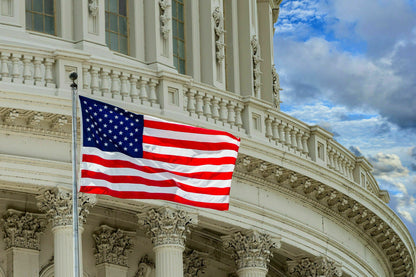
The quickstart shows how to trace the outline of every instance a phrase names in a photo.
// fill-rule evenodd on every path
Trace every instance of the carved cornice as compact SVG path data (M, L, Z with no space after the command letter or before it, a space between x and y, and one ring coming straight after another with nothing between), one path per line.
M38 206L40 210L46 213L47 217L52 223L53 227L61 226L72 225L72 192L59 188L55 188L53 189L45 190L41 195L37 196ZM95 195L90 194L78 193L78 201L79 221L81 225L86 222L86 218L89 213L89 209L95 205L96 201Z
M325 257L321 257L314 259L304 258L294 261L288 261L288 272L289 276L294 277L341 277L342 275L341 264L335 262Z
M43 231L44 231L46 223L42 215L8 209L3 217L1 221L2 228L4 235L4 240L6 244L6 250L12 247L16 247L29 249L40 250L39 246L40 236Z
M198 251L194 250L189 250L184 252L184 257L183 255L184 263L184 277L197 277L204 273L206 268L206 262L205 260Z
M280 240L274 239L269 235L257 232L257 231L252 230L244 233L237 232L232 235L222 237L224 243L224 247L233 251L232 257L234 258L238 269L249 267L255 267L267 269L269 261L272 256L271 250L274 248L280 248Z
M152 209L145 213L145 215L141 214L138 214L139 220L139 224L144 225L148 229L148 233L152 240L154 247L167 244L176 244L184 247L186 238L186 234L190 232L189 229L189 224L191 224L191 218L185 211L181 210L175 210L171 208L167 207L161 207L156 209Z
M295 172L247 155L239 154L234 175L247 179L256 180L263 185L268 184L274 188L296 194L309 200L316 207L321 208L336 218L341 222L351 224L353 228L367 234L386 256L396 277L403 276L412 277L412 259L408 250L400 238L391 227L372 211L349 196L325 184L312 179Z
M101 225L98 230L94 232L93 236L95 243L95 251L96 265L100 264L105 263L113 264L121 266L127 266L127 256L133 246L132 237L128 234L131 232L127 232L120 229L116 229L105 225Z
M149 258L147 254L141 258L138 265L138 270L135 276L136 277L149 277L152 270L155 266L154 262L150 259Z

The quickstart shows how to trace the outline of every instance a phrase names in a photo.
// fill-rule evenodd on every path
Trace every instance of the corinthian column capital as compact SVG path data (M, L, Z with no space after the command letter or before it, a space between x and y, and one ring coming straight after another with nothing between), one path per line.
M46 213L48 219L52 221L53 227L61 226L72 225L72 194L70 191L60 188L55 188L53 189L45 190L41 195L37 196L38 206L40 210ZM86 217L89 213L89 209L95 205L96 201L96 195L79 193L78 196L78 200L79 208L78 206L80 226L81 225L86 222Z
M38 250L40 250L39 247L40 236L44 229L46 224L44 219L42 215L14 210L12 209L8 209L2 218L1 223L4 235L4 240L6 244L6 249L14 247Z
M291 277L341 277L342 275L341 264L338 263L325 257L319 257L315 259L304 258L288 262L288 272Z
M127 256L133 246L132 237L133 233L110 227L105 225L101 225L97 231L93 235L94 240L96 244L95 251L96 265L100 264L105 263L113 264L121 266L127 266Z
M192 218L188 214L188 213L182 210L177 210L167 207L161 207L156 209L152 209L143 215L141 214L138 215L140 223L147 227L148 231L153 243L154 247L162 245L171 244L179 245L184 248L186 238L186 234L189 233L189 225L191 224Z
M271 250L274 248L280 248L280 239L276 238L272 238L270 235L257 232L257 231L252 230L247 232L237 232L232 235L222 237L224 244L224 248L233 250L233 258L235 258L238 270L249 267L254 268L261 268L267 270L268 264L272 255Z
M195 250L187 250L189 251L185 251L183 259L184 265L184 277L197 277L204 273L204 272L206 268L206 261L203 257L208 255L201 253Z

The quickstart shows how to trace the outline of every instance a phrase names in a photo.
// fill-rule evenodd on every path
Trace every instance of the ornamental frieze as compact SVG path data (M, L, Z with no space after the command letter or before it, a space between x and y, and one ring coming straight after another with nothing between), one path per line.
M294 277L341 277L342 275L341 264L335 262L325 257L320 257L315 259L303 258L299 260L293 261L288 261L288 270L289 276Z

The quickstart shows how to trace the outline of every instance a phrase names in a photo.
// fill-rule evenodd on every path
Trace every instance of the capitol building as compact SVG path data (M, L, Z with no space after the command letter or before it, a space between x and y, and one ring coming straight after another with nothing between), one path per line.
M414 277L416 272L416 246L403 222L388 206L389 194L380 188L371 172L373 167L365 158L356 156L333 139L333 134L319 126L311 126L280 111L280 87L273 56L274 23L278 20L280 0L1 0L0 6L0 277L73 277L71 127L72 101L69 73L77 71L80 94L135 112L195 126L226 131L242 139L233 177L228 211L206 209L157 200L120 199L104 195L79 193L80 267L84 277L374 277Z

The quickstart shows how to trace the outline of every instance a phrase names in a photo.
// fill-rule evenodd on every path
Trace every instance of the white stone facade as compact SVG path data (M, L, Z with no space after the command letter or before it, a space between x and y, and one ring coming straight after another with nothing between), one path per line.
M249 276L289 277L296 276L413 277L415 273L415 244L403 223L386 204L389 200L388 192L380 190L371 172L372 167L365 158L355 156L332 138L332 134L317 126L310 126L280 111L280 84L273 62L273 23L277 20L280 0L184 0L184 18L186 74L178 74L173 61L174 54L172 20L174 0L129 0L127 5L128 29L128 55L112 51L106 46L105 25L105 0L55 0L54 15L56 36L27 30L25 1L3 0L0 4L0 208L1 225L0 254L0 277L43 276L72 276L71 160L71 95L69 73L76 70L80 93L138 112L197 126L228 131L242 138L231 190L230 211L223 212L152 200L146 201L119 199L106 196L80 195L81 268L84 276L127 277L204 276L208 277Z

